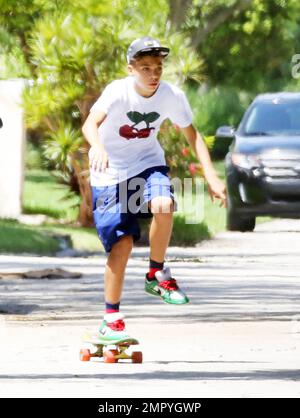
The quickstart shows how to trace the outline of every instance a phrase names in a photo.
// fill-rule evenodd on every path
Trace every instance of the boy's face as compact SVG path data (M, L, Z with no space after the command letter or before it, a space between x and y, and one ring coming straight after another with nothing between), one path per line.
M153 95L158 88L163 69L163 57L157 56L145 56L138 59L133 63L128 65L129 74L133 75L135 79L136 88L139 94L145 97L149 97Z

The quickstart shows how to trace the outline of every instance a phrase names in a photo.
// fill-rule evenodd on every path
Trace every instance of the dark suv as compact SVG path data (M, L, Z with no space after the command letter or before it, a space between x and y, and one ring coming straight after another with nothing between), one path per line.
M251 231L255 229L255 216L273 216L295 218L300 218L300 93L271 93L257 96L246 112L237 130L227 126L220 127L216 134L216 138L232 138L233 140L225 159L228 198L227 219L227 226L228 230L245 231Z

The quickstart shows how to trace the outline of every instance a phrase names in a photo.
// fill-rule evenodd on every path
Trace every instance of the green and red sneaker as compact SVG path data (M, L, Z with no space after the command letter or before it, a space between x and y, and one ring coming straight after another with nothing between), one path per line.
M102 323L99 329L99 336L102 340L111 342L125 339L130 338L129 334L125 329L124 317L121 313L118 312L114 313L110 313L105 315Z
M171 304L185 304L189 302L188 298L185 294L179 287L175 279L171 277L171 273L169 268L165 268L164 270L158 271L155 274L155 279L151 280L148 279L148 274L146 274L145 285L145 290L148 294L156 296L162 298L164 302Z

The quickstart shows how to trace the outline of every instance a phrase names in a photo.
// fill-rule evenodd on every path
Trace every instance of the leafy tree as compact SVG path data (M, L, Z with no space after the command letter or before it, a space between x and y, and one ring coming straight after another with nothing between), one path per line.
M91 194L88 185L88 165L87 152L89 147L80 134L80 128L86 118L90 108L106 85L115 78L123 77L126 73L126 50L132 39L148 34L159 38L163 41L167 39L172 51L166 72L169 77L183 82L188 78L200 79L202 63L188 46L188 39L171 31L167 23L169 8L167 0L154 0L147 2L140 0L96 0L88 0L84 2L77 0L48 1L44 0L26 0L23 5L15 0L3 2L4 17L0 21L4 31L18 41L19 51L24 53L22 59L27 65L26 71L30 72L33 81L25 94L26 121L29 128L40 128L47 139L45 143L46 155L55 161L56 166L71 176L76 176L82 198L80 220L83 225L92 224ZM181 59L175 54L180 50Z
M209 36L201 49L211 76L211 81L215 84L221 83L238 87L251 91L259 92L269 90L281 90L290 78L290 61L294 48L294 41L291 29L291 21L299 15L300 7L299 2L289 1L277 1L271 0L263 1L255 0L250 8L242 13L234 19L218 28L213 35ZM211 52L218 47L218 54L214 58ZM219 48L220 43L224 48Z
M290 65L292 55L297 52L296 47L299 43L300 4L298 0L187 0L175 0L169 4L173 5L170 16L173 26L187 33L192 38L192 46L197 49L205 63L207 78L210 83L214 85L222 84L256 92L283 88L290 81L291 73ZM179 7L182 7L182 13L179 13Z

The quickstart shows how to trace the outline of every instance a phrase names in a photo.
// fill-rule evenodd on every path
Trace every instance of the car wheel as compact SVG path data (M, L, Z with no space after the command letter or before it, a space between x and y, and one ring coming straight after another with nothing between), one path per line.
M248 232L252 232L254 230L255 226L255 221L256 221L255 217L242 217L235 212L231 210L227 210L227 230L232 231Z

